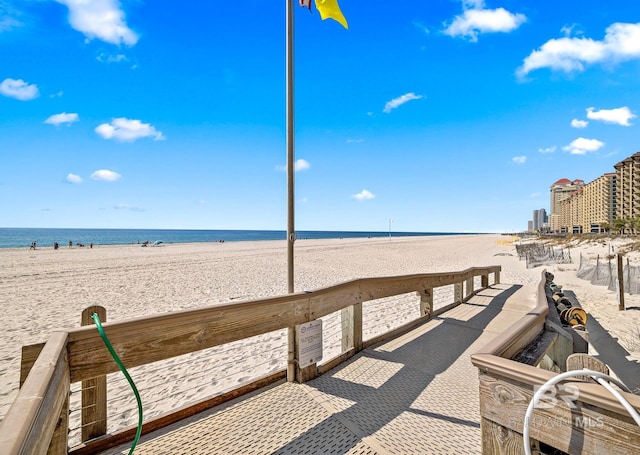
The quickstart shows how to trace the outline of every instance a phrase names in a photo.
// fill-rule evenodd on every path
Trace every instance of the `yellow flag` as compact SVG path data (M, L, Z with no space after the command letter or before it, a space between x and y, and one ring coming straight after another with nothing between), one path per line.
M328 18L332 19L340 23L346 29L348 29L348 24L346 19L341 11L339 6L337 0L315 0L316 7L320 14L322 19L324 20Z

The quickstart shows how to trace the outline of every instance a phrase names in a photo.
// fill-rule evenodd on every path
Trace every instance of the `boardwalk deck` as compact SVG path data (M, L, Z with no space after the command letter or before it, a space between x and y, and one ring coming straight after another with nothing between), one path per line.
M533 304L523 295L533 295L535 290L507 284L495 284L473 296L467 302L392 340L368 348L324 375L304 384L280 383L258 393L244 397L143 437L136 449L136 454L310 454L349 454L464 453L481 453L478 371L470 362L470 355L527 312ZM129 444L106 451L104 455L128 453Z

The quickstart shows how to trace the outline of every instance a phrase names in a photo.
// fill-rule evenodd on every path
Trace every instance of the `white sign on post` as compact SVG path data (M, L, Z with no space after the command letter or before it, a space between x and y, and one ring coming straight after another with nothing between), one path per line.
M297 326L298 344L298 358L300 369L318 362L322 359L322 320L319 319Z

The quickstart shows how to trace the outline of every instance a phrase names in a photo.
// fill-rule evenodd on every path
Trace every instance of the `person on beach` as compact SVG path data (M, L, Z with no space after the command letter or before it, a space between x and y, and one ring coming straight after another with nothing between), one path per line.
M74 243L70 240L68 244L69 244L69 248L71 248L73 244Z
M54 250L57 250L59 247L59 245L57 241L56 240L53 244Z
M33 241L30 246L30 249L35 250L36 248L36 241Z

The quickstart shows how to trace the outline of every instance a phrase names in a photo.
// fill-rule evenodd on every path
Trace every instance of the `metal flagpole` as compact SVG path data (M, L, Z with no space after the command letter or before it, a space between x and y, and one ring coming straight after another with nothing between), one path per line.
M287 170L287 210L288 214L287 229L287 253L288 275L288 293L294 293L294 246L295 238L294 215L294 85L293 81L294 73L294 51L293 47L294 37L293 0L286 0L286 14L287 18L286 35L286 116Z

